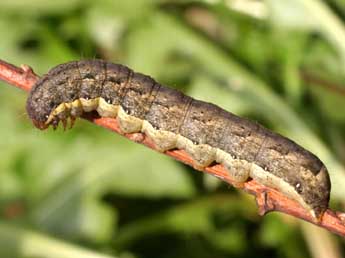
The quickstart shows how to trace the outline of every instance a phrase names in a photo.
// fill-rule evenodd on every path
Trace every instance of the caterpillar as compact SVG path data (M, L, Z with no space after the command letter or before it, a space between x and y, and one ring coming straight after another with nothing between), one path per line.
M130 133L142 132L153 141L157 149L163 152L172 149L183 149L189 154L198 167L203 168L215 163L221 163L236 183L243 183L251 178L265 185L276 189L288 197L296 201L307 210L315 218L320 218L328 206L331 185L328 171L322 162L313 154L291 140L269 130L257 123L237 116L213 104L194 99L176 90L163 86L150 77L133 71L125 66L100 60L85 60L70 62L56 66L38 80L32 89L27 101L27 112L36 127L43 130L52 125L55 129L61 121L65 127L68 118L73 120L84 113L96 110L101 117L113 117L117 119L121 132Z

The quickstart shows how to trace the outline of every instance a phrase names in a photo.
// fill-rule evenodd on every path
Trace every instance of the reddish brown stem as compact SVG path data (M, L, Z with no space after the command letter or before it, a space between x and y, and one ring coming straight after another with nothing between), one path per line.
M335 212L329 208L318 222L303 208L296 202L289 199L281 193L274 189L262 185L254 180L251 180L241 185L236 184L231 178L222 165L216 164L206 168L202 171L217 177L226 182L234 186L242 189L255 196L259 207L259 213L263 215L270 211L278 211L283 212L304 220L308 221L342 236L345 236L345 213ZM0 60L0 79L1 79L26 91L30 91L31 88L39 78L28 66L23 66L19 68ZM110 118L102 118L93 113L86 113L83 118L103 127L120 134L133 141L143 144L152 149L156 148L150 139L141 133L125 134L121 133L116 119ZM163 153L177 160L195 168L193 161L185 151L181 150L173 150Z
M29 66L25 65L21 65L21 68L15 66L4 61L0 60L0 79L10 84L22 89L26 91L30 91L31 87L36 83L39 78L32 70Z

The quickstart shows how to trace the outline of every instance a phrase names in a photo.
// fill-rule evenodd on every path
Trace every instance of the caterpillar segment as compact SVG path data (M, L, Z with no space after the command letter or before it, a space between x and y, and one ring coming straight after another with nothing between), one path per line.
M314 218L320 218L328 206L331 186L327 170L323 163L313 154L289 139L271 131L256 123L228 112L213 104L194 99L176 90L167 87L158 83L150 77L133 71L125 66L111 63L101 60L86 60L71 62L59 65L51 70L38 81L32 89L27 102L27 112L36 127L40 129L45 129L51 125L56 128L60 121L67 127L67 119L71 119L71 123L85 112L97 111L101 117L107 117L116 118L121 131L125 133L143 133L152 140L158 150L162 152L173 149L181 149L187 152L193 160L196 168L201 169L215 163L222 164L236 183L241 184L251 178L265 185L276 189L297 202L311 213Z

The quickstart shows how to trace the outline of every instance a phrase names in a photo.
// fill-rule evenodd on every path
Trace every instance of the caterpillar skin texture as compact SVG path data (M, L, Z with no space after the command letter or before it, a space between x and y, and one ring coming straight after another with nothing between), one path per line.
M122 65L106 62L102 60L84 60L71 62L59 65L52 69L38 81L33 88L27 101L27 112L36 127L44 129L51 125L56 128L60 121L66 125L67 118L74 119L83 113L95 110L103 117L113 117L117 119L121 130L125 133L142 132L152 139L158 150L163 151L177 148L185 150L193 159L196 165L204 168L214 162L221 163L227 170L236 182L242 183L251 178L267 186L275 188L289 197L297 201L316 218L320 218L323 212L327 209L330 195L330 180L326 167L317 157L292 141L263 127L258 124L236 116L215 105L194 99L176 90L161 85L148 76L134 72L130 69Z

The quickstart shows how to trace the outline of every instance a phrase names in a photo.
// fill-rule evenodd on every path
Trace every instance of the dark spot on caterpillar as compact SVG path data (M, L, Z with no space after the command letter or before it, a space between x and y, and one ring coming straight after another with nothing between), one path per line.
M331 186L327 169L321 161L313 154L294 142L276 133L272 132L255 122L238 117L213 104L193 99L176 90L161 85L149 77L135 72L124 66L110 63L100 60L87 60L59 65L54 68L47 74L40 79L32 89L27 102L27 112L36 127L44 130L51 124L55 129L61 121L65 127L67 118L73 118L85 112L97 111L101 117L117 117L120 129L125 133L133 133L142 132L152 139L158 150L164 151L177 148L184 149L190 156L198 167L207 167L216 161L223 165L235 182L243 183L250 177L263 184L275 188L283 193L288 197L297 201L315 217L319 218L328 207Z
M296 183L295 187L297 192L300 194L302 193L303 189L301 183Z
M95 79L95 78L92 74L88 73L84 75L84 79Z

